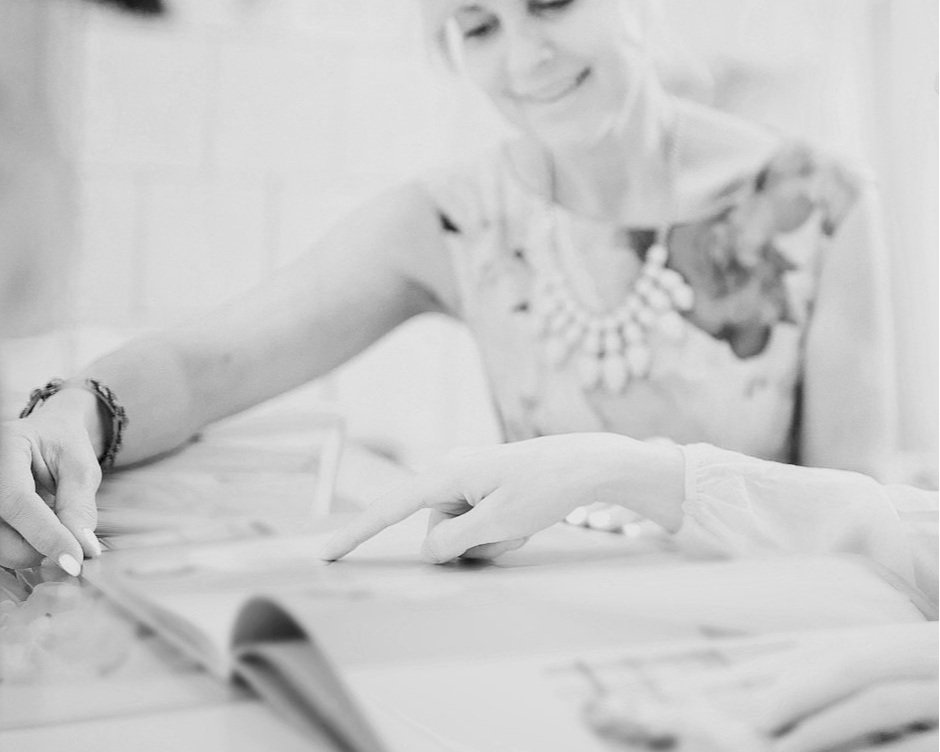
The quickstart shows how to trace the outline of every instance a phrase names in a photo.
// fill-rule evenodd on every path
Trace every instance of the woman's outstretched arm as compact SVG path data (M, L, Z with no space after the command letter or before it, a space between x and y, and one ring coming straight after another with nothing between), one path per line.
M936 602L937 494L907 487L887 486L856 472L797 466L761 460L704 444L684 446L639 441L606 432L549 436L463 453L391 490L335 536L321 553L325 559L339 559L379 531L425 507L432 509L434 523L424 543L424 556L439 563L463 556L489 558L519 547L529 536L566 517L573 508L597 502L619 504L664 526L686 550L731 557L773 553L852 554L864 556L888 570Z
M421 188L408 186L390 192L368 204L339 225L303 257L251 291L182 326L140 338L84 368L77 378L95 378L113 390L129 418L117 464L136 462L177 447L205 425L328 372L415 313L440 308L449 295L449 272L441 241L439 220L431 201ZM0 450L5 478L0 483L0 565L24 566L36 561L40 553L58 559L65 554L73 571L84 554L94 555L95 494L101 476L96 461L107 441L107 422L96 397L81 387L61 389L28 418L4 424ZM51 495L49 507L37 492Z

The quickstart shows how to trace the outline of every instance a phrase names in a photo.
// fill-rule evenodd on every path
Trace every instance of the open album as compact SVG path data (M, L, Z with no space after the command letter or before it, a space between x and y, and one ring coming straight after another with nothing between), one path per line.
M244 682L327 749L361 752L416 752L432 750L656 749L655 735L730 733L735 713L694 711L692 721L669 705L670 687L706 679L709 672L771 652L786 652L802 639L785 633L806 629L922 622L924 616L907 594L872 573L865 562L852 558L778 558L740 562L684 561L659 540L635 541L560 524L533 538L527 546L492 563L425 564L417 556L424 522L420 514L405 524L389 529L340 562L324 563L315 556L326 536L269 536L199 545L113 550L86 566L86 576L108 596L219 676ZM608 716L612 697L635 711L626 719Z

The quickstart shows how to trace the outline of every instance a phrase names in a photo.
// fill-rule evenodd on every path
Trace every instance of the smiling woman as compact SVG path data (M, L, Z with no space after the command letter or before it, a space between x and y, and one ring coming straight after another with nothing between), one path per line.
M460 70L486 94L510 123L555 141L569 139L581 142L592 137L592 129L585 129L584 122L591 119L598 133L629 113L623 98L634 98L642 84L650 58L644 51L644 37L641 31L641 4L618 2L575 2L571 0L551 0L543 2L454 3L443 24L453 28L437 35L445 41L448 60L459 61ZM580 125L563 116L566 110L579 111Z
M708 440L763 456L876 471L889 448L891 429L889 338L876 269L879 244L867 223L872 200L868 187L853 171L809 147L733 117L666 95L658 79L647 42L648 6L631 0L596 0L423 3L427 25L456 70L482 92L517 132L498 149L462 166L441 171L425 182L442 215L462 296L462 314L478 336L508 437L517 438L590 428L682 440ZM842 402L831 377L857 370L840 337L853 331L849 310L866 320L858 392ZM847 294L842 275L855 273L859 287Z
M683 443L703 441L769 459L864 470L877 474L892 445L889 344L870 188L854 171L815 149L735 117L668 95L657 78L645 30L646 5L632 0L423 0L430 31L445 47L456 69L515 129L503 143L479 153L468 143L466 160L404 183L358 209L268 282L183 326L133 342L79 372L26 418L3 425L9 445L30 448L4 460L15 483L0 492L0 512L10 544L0 549L0 564L25 565L39 554L81 556L77 537L51 536L49 510L31 490L33 467L22 457L43 456L57 511L69 508L67 527L76 536L94 525L95 460L116 443L86 380L107 386L130 419L115 463L119 466L170 450L210 422L327 373L408 318L425 311L444 311L465 321L479 345L505 438L511 440L578 431L606 431L644 439L662 436Z

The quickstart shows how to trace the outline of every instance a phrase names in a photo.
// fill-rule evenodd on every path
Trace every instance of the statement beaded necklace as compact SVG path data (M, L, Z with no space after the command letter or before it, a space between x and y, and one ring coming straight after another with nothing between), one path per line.
M680 313L692 309L694 302L693 290L679 272L667 267L669 221L657 229L653 244L647 249L639 274L623 300L612 309L603 312L599 294L593 306L586 306L575 294L565 274L560 271L558 260L563 256L575 260L582 258L575 246L570 215L557 203L554 174L552 170L551 236L554 245L545 256L549 263L537 272L533 294L533 311L537 318L547 358L557 368L572 360L584 389L591 390L600 389L612 394L621 393L631 380L644 379L649 375L652 359L649 341L651 332L658 330L668 337L681 335L683 323ZM674 130L667 143L668 194L673 197L677 139Z

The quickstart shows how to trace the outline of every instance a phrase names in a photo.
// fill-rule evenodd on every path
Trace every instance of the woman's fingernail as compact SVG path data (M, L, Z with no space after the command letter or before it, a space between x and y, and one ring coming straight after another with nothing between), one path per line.
M100 556L102 552L102 548L100 542L97 538L92 529L88 528L81 529L81 534L92 552L92 555L96 557Z
M79 576L81 569L79 562L71 555L66 553L60 555L57 560L60 567L67 573L72 576Z

